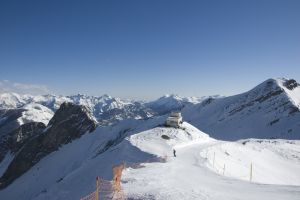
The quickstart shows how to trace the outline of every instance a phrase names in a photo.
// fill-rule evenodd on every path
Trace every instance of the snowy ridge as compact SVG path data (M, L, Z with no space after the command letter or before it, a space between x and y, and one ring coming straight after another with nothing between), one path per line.
M70 102L88 107L94 117L98 121L98 125L111 125L123 120L130 119L147 119L156 116L163 115L176 110L182 110L184 118L190 123L204 131L211 136L219 139L232 140L236 140L246 138L269 138L300 139L300 86L294 79L268 79L251 90L247 92L233 96L227 97L214 96L197 98L198 97L182 97L178 95L166 95L154 101L146 102L127 100L112 97L108 95L98 96L89 96L80 94L69 96L43 95L32 96L28 95L21 95L13 93L6 93L0 94L0 126L7 126L0 128L1 131L19 127L16 123L5 119L11 118L5 114L1 114L7 110L20 109L27 107L28 111L25 118L18 119L17 123L21 123L34 120L40 122L47 123L51 114L47 108L55 112L63 102ZM20 115L21 110L16 110L14 116ZM40 105L41 109L34 109ZM30 108L30 104L35 105ZM43 111L46 116L42 116Z
M283 89L289 98L294 104L296 106L300 109L300 85L295 81L296 82L291 81L290 84L292 87L285 86L288 80L283 78L278 79L276 79L277 84ZM292 80L294 79L289 79Z
M168 155L172 152L173 148L177 148L186 145L201 141L208 141L213 140L206 134L200 131L188 123L184 122L182 125L182 128L178 129L172 128L159 127L137 134L130 136L129 140L132 144L140 149L145 152L156 155L162 157ZM166 135L169 139L165 140L161 138Z
M64 101L86 106L92 113L94 117L98 121L99 125L110 125L122 120L129 119L146 119L151 117L168 113L174 110L180 109L186 105L198 103L204 98L188 97L180 97L176 95L167 95L159 99L152 102L145 102L130 100L126 100L109 96L110 95L96 96L90 96L81 94L68 96L50 95L38 95L34 96L30 95L21 95L13 93L4 93L0 95L0 109L6 110L9 109L19 109L32 107L32 112L28 112L25 119L18 119L20 123L33 120L47 124L50 115L47 113L54 113ZM42 112L38 112L34 108L40 106L45 112L45 116L41 116ZM51 112L45 109L47 108L53 111ZM28 115L32 114L32 116Z
M160 114L165 114L173 110L181 110L183 107L198 103L199 103L208 97L200 97L202 98L194 97L183 97L176 95L165 95L156 100L146 103L146 106L149 107Z
M53 117L54 113L53 111L42 105L34 103L29 103L31 104L27 104L21 108L25 110L26 111L22 112L22 115L19 119L18 117L18 121L20 125L25 124L31 122L43 122L46 126L52 117Z
M211 136L219 139L234 140L245 138L275 138L300 139L300 112L297 106L299 94L299 85L291 90L284 86L291 80L281 79L269 79L247 92L237 95L223 98L213 99L213 98L205 100L201 103L183 109L183 115L185 119Z
M15 93L0 93L0 109L8 109L17 108L22 106L27 103L28 99L28 96L24 95L20 95Z

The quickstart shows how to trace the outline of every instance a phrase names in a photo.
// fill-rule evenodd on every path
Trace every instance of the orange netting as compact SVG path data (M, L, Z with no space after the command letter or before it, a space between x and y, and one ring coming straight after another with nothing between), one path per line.
M166 162L169 156L165 156L163 157L158 157L152 158L147 160L142 163L132 162L124 162L121 164L113 167L112 172L113 170L113 177L112 181L105 180L98 177L96 179L96 190L88 195L80 199L81 200L108 200L106 199L115 200L125 200L123 191L121 187L121 181L122 173L124 169L129 167L135 169L143 167L143 163L162 162Z

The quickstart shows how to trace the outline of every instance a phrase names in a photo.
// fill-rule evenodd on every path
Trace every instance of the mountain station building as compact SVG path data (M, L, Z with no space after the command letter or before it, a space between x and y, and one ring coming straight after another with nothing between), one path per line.
M169 117L168 117L166 121L166 125L171 127L178 128L180 127L183 121L182 122L182 117L180 112L172 112Z

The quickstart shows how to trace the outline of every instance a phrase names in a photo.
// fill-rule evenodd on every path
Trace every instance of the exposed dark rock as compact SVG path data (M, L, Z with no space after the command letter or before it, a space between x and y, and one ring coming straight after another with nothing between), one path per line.
M261 102L265 101L270 98L278 95L284 92L283 91L282 89L279 90L270 92L265 95L262 96L254 100L257 101L260 103L263 103Z
M0 162L1 162L8 151L10 151L13 153L17 153L22 147L25 143L35 136L42 132L42 130L46 127L43 123L39 122L32 122L20 126L20 127L10 133L5 135L0 138Z
M0 179L0 189L4 188L14 181L17 178L23 174L27 171L44 157L50 153L57 150L60 146L68 143L75 139L80 137L87 132L92 132L96 127L96 121L92 118L90 113L88 109L84 106L76 105L72 103L63 103L50 121L48 125L41 134L39 134L28 141L19 152L18 152L6 171Z
M292 90L300 85L298 84L300 83L295 82L297 81L293 79L288 79L290 80L286 80L286 83L285 81L284 85L287 89Z
M162 135L161 137L166 140L169 140L170 138L170 137L166 135Z
M276 119L272 121L268 124L270 125L271 125L271 126L279 121L279 119Z
M213 102L215 99L211 97L208 98L201 103L203 107L204 106L205 106Z
M20 127L20 123L16 120L23 115L21 113L25 111L25 109L0 109L0 136L2 136Z
M256 102L261 103L273 97L280 95L280 94L284 92L283 91L282 89L279 89L275 91L271 91L264 95L258 97L252 101L245 104L243 104L236 108L230 111L229 110L229 114L230 116L236 113L241 111L246 108L249 107L253 106L255 103Z

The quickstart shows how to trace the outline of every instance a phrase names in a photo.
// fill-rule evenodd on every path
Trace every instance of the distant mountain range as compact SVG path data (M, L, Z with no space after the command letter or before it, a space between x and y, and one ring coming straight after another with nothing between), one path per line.
M55 112L63 102L70 102L78 105L82 105L86 106L97 120L97 124L102 126L111 125L126 119L133 119L142 120L161 115L167 114L175 110L182 110L184 119L194 125L198 128L219 139L232 140L251 137L260 138L286 138L295 139L300 137L299 113L300 103L300 89L299 85L294 79L270 79L265 81L249 91L238 95L227 97L218 96L202 97L183 97L176 95L166 95L156 100L148 102L129 100L125 100L107 95L99 96L76 95L68 96L44 95L30 96L32 95L21 95L14 93L6 93L0 94L0 136L6 133L13 131L21 125L31 122L41 122L46 125L53 116Z
M79 95L67 96L45 95L34 96L26 95L21 95L14 93L4 93L0 95L0 135L7 133L19 127L20 125L31 122L41 122L46 125L63 102L70 102L79 105L83 105L87 107L98 121L98 125L110 125L125 119L147 119L151 117L168 113L174 110L180 110L185 106L195 104L200 102L205 98L187 98L174 95L167 95L162 97L157 100L150 102L146 102L120 99L105 95L97 97L78 94Z

